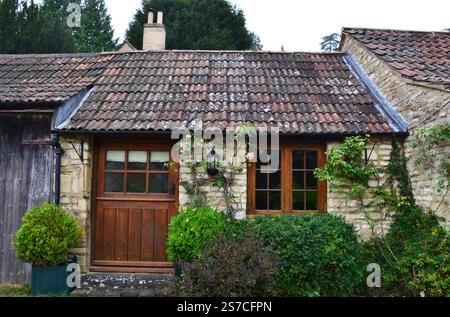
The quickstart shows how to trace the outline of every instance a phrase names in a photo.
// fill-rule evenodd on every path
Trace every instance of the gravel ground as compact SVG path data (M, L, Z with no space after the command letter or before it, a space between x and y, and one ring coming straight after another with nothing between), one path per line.
M175 277L171 274L144 274L110 273L88 273L82 277L81 288L77 289L72 292L71 296L76 297L150 297L173 296L175 285Z

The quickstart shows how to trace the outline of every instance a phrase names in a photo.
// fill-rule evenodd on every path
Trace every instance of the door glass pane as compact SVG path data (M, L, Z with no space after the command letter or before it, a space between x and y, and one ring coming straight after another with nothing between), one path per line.
M265 191L256 191L256 209L259 210L267 210L267 192Z
M129 151L128 154L128 169L131 170L146 170L147 166L147 152L145 151Z
M303 171L301 172L293 172L293 177L292 188L295 189L304 189L304 173Z
M123 192L124 190L124 174L122 173L105 173L105 186L104 191L114 193L119 192Z
M292 157L293 169L304 169L305 165L304 164L304 160L305 152L303 151L293 151L292 154L293 155Z
M125 151L107 151L106 154L106 164L105 168L108 169L116 169L123 170L125 167Z
M300 191L294 191L293 194L293 210L297 210L300 211L304 210L304 192Z
M280 210L281 208L281 192L275 192L271 191L270 193L269 191L269 209L272 210Z
M168 165L170 158L169 152L151 152L150 161L150 169L153 170L168 170L169 166Z
M268 174L263 173L259 170L256 170L256 189L267 189Z
M318 210L318 193L316 192L307 192L306 195L306 210L312 210L310 211L317 210Z
M145 193L146 191L146 174L142 174L141 173L137 174L127 174L127 192L132 193Z
M317 189L317 180L314 175L314 172L310 171L312 172L306 172L306 188L309 189Z
M317 166L318 156L316 151L307 151L306 154L306 168L309 169L313 169L317 168Z
M269 174L269 179L270 183L269 184L270 189L281 189L281 171L277 171Z
M150 174L149 189L150 193L167 193L169 192L168 187L168 179L169 175L167 174Z

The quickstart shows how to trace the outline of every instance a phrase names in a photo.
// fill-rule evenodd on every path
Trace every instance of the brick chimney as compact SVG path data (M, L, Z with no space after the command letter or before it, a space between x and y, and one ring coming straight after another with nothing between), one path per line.
M157 12L157 23L154 23L154 13L152 9L148 13L148 23L144 25L143 46L143 51L152 51L165 50L166 34L165 26L163 24L163 12Z

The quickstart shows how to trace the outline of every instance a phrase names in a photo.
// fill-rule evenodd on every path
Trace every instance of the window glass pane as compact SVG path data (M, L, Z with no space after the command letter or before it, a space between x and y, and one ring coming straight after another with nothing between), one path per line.
M125 151L107 151L106 156L106 163L105 168L108 169L118 169L123 170L125 167Z
M145 193L146 191L146 174L142 174L141 173L137 174L127 174L127 192L132 193Z
M267 205L267 192L265 191L256 191L256 209L259 210L266 210L268 206Z
M275 192L271 191L270 193L269 191L269 210L281 210L281 192Z
M318 210L318 193L316 192L307 192L306 195L306 210Z
M276 171L278 172L270 173L269 176L269 182L270 180L269 187L271 189L281 189L281 171Z
M169 192L168 187L168 179L169 175L167 174L150 174L149 189L150 193L167 193Z
M261 171L257 170L256 171L256 189L267 189L267 182L268 174L261 173Z
M292 159L293 169L303 169L305 168L304 161L305 152L303 151L293 151L292 154Z
M169 168L168 164L170 160L170 157L169 152L151 152L150 161L150 169L153 170L168 170Z
M146 170L147 166L147 152L145 151L129 151L128 154L128 169L133 170Z
M293 200L292 198L293 204L293 210L297 210L300 211L304 210L304 192L300 191L294 191L293 194Z
M306 172L306 188L309 189L317 189L318 185L317 180L314 175L314 172L310 171L312 172Z
M317 168L318 155L316 151L307 151L306 154L306 168L309 169L313 169Z
M104 191L107 192L113 192L111 193L119 192L123 192L124 190L124 174L122 173L105 173L105 186Z
M298 172L294 171L292 175L293 175L292 188L295 189L304 189L304 172Z

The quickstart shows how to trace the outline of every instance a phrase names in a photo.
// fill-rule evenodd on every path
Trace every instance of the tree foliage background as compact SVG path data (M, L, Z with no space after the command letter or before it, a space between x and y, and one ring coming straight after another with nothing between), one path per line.
M57 53L80 52L97 52L115 49L116 42L113 38L113 30L111 26L111 19L108 14L104 0L43 0L42 4L38 4L33 0L0 0L0 53L18 54L31 53ZM66 11L70 2L81 4L81 28L68 28L67 23L67 18L70 13Z
M247 29L244 15L242 11L225 0L143 0L141 8L137 10L132 21L130 23L126 35L131 44L137 48L142 50L143 34L143 26L147 21L147 12L151 9L164 12L164 23L167 32L166 49L197 49L220 50L261 50L262 46L259 37Z
M340 35L337 33L332 33L332 34L325 36L322 39L321 45L321 49L326 52L333 52L338 50L339 45L341 38L340 40Z

